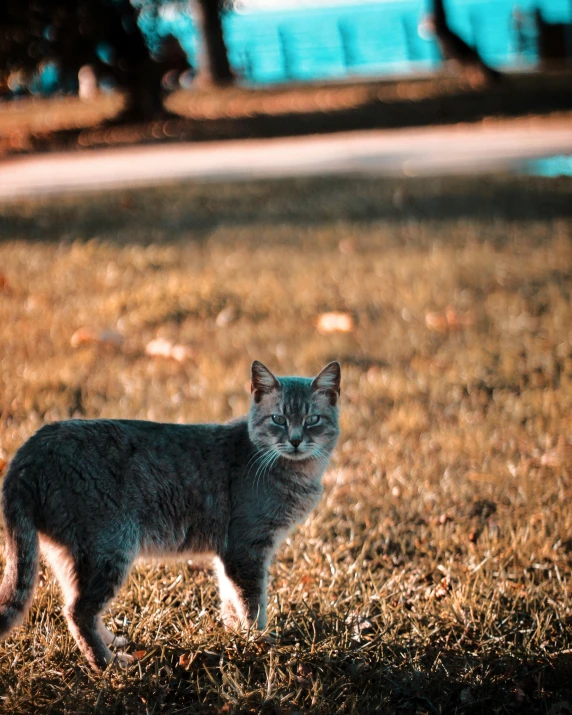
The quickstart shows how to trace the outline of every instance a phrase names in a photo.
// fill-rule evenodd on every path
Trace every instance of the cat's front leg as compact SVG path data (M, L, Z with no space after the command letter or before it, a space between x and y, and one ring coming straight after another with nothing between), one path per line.
M254 554L228 554L222 559L217 558L215 564L218 579L221 602L221 615L226 628L232 630L255 627L262 629L266 628L267 618L267 578L269 562L268 554L260 553Z

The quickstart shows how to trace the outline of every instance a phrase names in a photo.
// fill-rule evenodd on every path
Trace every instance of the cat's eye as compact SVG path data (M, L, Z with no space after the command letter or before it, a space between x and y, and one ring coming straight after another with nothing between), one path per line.
M282 426L286 425L286 419L283 415L277 414L273 414L271 417L273 422L278 425Z
M318 415L310 415L305 418L305 424L308 426L314 426L318 424L320 420L320 416Z

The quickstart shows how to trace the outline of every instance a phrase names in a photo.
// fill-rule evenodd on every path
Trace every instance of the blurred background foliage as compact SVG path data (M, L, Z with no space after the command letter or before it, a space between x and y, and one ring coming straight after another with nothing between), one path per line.
M570 58L572 17L569 0L542 0L534 5L528 0L516 4L511 0L488 0L484 2L448 2L446 7L441 0L396 0L385 2L310 3L214 0L77 0L5 0L0 7L0 94L12 98L27 94L89 94L97 88L120 88L127 98L121 121L153 119L168 113L162 105L165 93L181 87L223 86L237 82L246 85L415 73L433 71L444 59L452 61L457 69L474 71L476 66L529 70L540 64L547 67L567 67ZM495 78L486 71L483 80Z

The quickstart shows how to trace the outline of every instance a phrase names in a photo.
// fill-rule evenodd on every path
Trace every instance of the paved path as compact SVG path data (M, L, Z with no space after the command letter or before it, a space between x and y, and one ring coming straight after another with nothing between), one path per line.
M515 169L532 159L552 155L572 153L572 123L569 119L555 118L542 120L520 120L469 125L392 130L379 130L278 139L159 145L13 157L0 161L0 200L108 188L157 184L180 179L221 180L335 174L352 172L382 175L431 175L469 173Z

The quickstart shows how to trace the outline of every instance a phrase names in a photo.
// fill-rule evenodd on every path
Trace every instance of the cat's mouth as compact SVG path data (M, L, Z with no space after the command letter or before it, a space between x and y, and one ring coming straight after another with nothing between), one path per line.
M285 451L281 452L281 456L291 460L297 461L301 460L306 459L310 456L308 453L297 450L293 450L285 453Z
M301 461L309 459L314 456L311 449L305 448L303 449L291 447L284 449L284 448L280 450L281 455L287 459L294 461Z

